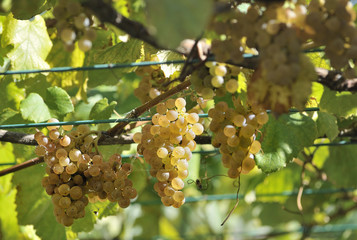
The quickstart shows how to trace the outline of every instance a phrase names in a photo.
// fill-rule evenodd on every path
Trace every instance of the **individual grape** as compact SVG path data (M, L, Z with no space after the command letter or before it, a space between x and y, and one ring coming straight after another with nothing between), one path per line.
M174 201L172 197L168 196L165 196L161 198L161 200L164 206L169 206L173 205Z
M81 14L74 18L74 25L79 29L83 29L90 26L90 21L88 17L83 13L81 13Z
M245 174L249 173L255 166L255 162L253 158L252 157L248 157L243 160L242 169L242 173Z
M72 175L73 174L77 172L78 170L78 169L77 165L71 162L72 163L69 163L66 167L66 171L67 173Z
M163 182L167 181L168 180L170 175L168 174L170 173L163 170L161 170L157 172L156 177L158 180L158 181Z
M49 132L49 136L51 140L57 140L58 139L60 135L59 131L58 131L55 129L54 129Z
M176 146L172 152L172 155L175 157L180 158L184 157L185 153L185 151L183 147L178 146L177 148Z
M197 135L201 135L203 133L204 129L205 128L201 125L203 124L197 123L196 123L192 125L192 131Z
M168 99L165 103L165 104L168 109L172 109L175 108L175 99Z
M224 83L224 78L220 76L214 76L211 80L211 82L212 86L216 88L220 88Z
M227 72L227 68L223 65L217 65L219 66L215 66L213 67L214 71L214 75L219 76L225 76Z
M78 210L76 206L72 204L71 206L66 209L66 215L73 218L77 215L78 211Z
M82 188L78 186L72 186L74 187L70 188L69 192L70 196L73 200L78 200L82 198L83 194Z
M82 154L80 150L73 148L75 149L71 149L69 153L69 158L72 160L70 161L76 162L80 160L82 156Z
M75 175L73 178L73 182L77 185L82 185L84 182L83 177L80 175Z
M187 160L183 159L181 159L177 161L177 167L179 171L187 170L188 168L188 164Z
M269 117L268 115L265 111L260 113L256 116L258 124L263 125L267 123L269 119Z
M162 115L166 114L167 108L165 104L166 103L159 103L156 107L157 114L158 113Z
M173 110L169 110L168 112L167 110L166 116L169 121L174 121L178 118L178 114L177 111Z
M92 43L89 39L83 38L81 38L78 42L78 46L81 51L85 52L89 51L92 47Z
M176 191L173 196L173 198L176 202L180 202L184 200L185 199L184 194L184 193L180 191Z
M161 115L163 116L160 116L159 120L159 124L160 126L165 128L169 126L170 122L165 115Z
M201 96L205 99L212 99L215 95L215 94L213 90L213 89L206 87L207 88L203 88L200 93Z
M125 198L121 198L118 202L118 205L122 208L127 208L130 204L130 199Z
M253 154L255 154L259 152L261 148L261 146L260 142L255 140L256 141L253 141L250 147L249 152Z
M236 128L234 126L230 125L226 125L224 128L224 135L228 137L231 137L235 135L236 133Z
M193 124L197 123L199 121L199 117L197 113L191 113L189 114L188 114L186 118L188 123Z
M66 28L62 30L60 36L62 41L68 44L72 43L76 38L76 34L72 29Z
M70 188L68 184L63 184L59 186L58 190L59 194L63 196L67 196L69 194L70 190Z
M238 81L235 79L231 79L227 81L225 85L225 87L228 92L233 94L237 92L238 88Z
M69 146L71 142L71 138L68 136L67 135L63 136L60 140L60 142L59 140L61 146L65 147Z
M64 171L64 167L57 163L57 165L56 163L53 167L53 171L54 173L59 175L60 174Z
M61 197L63 198L59 199L58 205L62 208L64 209L69 207L71 204L71 199L68 197Z
M90 175L94 177L99 175L100 173L100 168L96 166L93 166L88 169Z
M168 153L168 150L166 148L162 147L157 150L157 155L159 158L163 158L167 157Z
M184 183L182 179L177 177L173 179L171 183L173 188L176 190L180 190L184 187Z
M134 134L133 137L133 141L136 143L141 143L142 133L138 132Z
M175 123L178 128L182 129L186 127L188 123L186 119L183 117L179 117L176 121Z
M175 101L175 105L179 111L180 110L182 109L186 106L186 102L184 98L177 98Z
M63 156L59 158L59 164L64 167L69 165L70 161L70 159L68 157L64 156Z
M38 137L37 143L40 145L45 146L49 143L49 139L48 138L44 136L39 136L41 137Z
M240 127L244 126L246 124L246 120L244 116L239 114L235 115L234 115L232 120L235 126Z
M74 222L74 219L71 217L64 215L61 219L61 224L62 224L67 227L71 226Z

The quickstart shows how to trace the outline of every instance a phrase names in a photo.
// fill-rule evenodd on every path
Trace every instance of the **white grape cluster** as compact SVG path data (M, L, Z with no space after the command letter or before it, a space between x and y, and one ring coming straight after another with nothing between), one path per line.
M167 83L172 79L166 76L160 66L153 65L151 66L146 66L138 68L135 73L142 78L140 82L138 87L134 91L134 95L143 103L155 98L165 91L172 87L171 84L169 86L165 86L165 83ZM149 61L158 61L158 57L152 57Z
M305 32L311 37L316 44L326 46L325 51L326 57L330 59L331 66L337 69L340 69L348 65L350 59L357 60L357 32L355 26L356 14L351 2L347 0L323 0L325 1L312 0L308 7L308 13L305 18L304 27Z
M59 36L63 42L66 50L69 51L73 51L75 42L78 40L78 46L81 51L85 52L89 51L92 47L92 43L96 38L96 32L92 26L93 22L90 14L86 13L84 9L78 1L66 0L60 0L53 10L53 14L57 21L56 25Z
M47 137L41 132L37 132L34 137L38 144L36 147L35 152L38 156L43 157L46 164L46 171L47 175L42 180L42 185L45 189L46 193L51 196L54 207L54 214L57 221L65 226L71 226L75 219L84 217L85 213L85 207L91 202L108 199L112 202L118 202L120 207L125 208L129 206L130 200L137 196L137 192L132 186L132 182L127 178L133 169L130 163L122 163L122 159L119 154L115 154L110 157L109 161L103 161L103 157L98 153L92 151L94 142L89 127L85 125L81 125L67 134L62 133L65 131L70 131L73 126L62 126L62 130L57 126L48 126L49 133ZM58 119L52 119L48 122L58 122Z
M267 123L269 118L265 110L259 107L253 107L250 109L245 109L238 98L234 102L235 108L229 108L226 102L220 102L216 104L214 108L210 109L208 113L210 118L212 118L209 128L214 133L214 137L212 139L212 145L215 147L219 147L219 150L222 155L222 162L224 167L228 169L228 176L231 178L238 178L242 172L242 174L248 174L255 166L254 154L258 153L261 148L261 144L256 138L257 131L266 123Z
M211 99L215 96L224 96L228 92L233 94L237 92L238 86L238 82L237 78L241 68L223 63L213 62L206 62L204 67L194 72L191 76L190 80L194 88L200 96L205 99Z
M150 172L151 176L156 177L158 181L154 186L155 190L161 198L162 203L166 206L172 206L176 208L180 207L185 201L184 193L181 191L184 187L184 180L188 175L188 163L192 156L192 152L196 146L195 137L202 134L204 130L199 118L198 114L194 112L190 113L186 113L186 102L184 98L168 99L165 103L157 105L157 112L152 118L152 125L146 125L142 128L142 132L135 133L133 137L134 142L138 143L137 149L139 154L143 154L145 160L151 167Z

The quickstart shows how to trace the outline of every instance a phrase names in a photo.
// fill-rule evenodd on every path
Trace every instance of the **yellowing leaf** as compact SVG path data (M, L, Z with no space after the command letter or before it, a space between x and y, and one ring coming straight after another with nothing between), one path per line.
M8 45L13 45L14 47L7 55L11 61L12 70L40 69L45 69L50 67L45 60L52 46L52 43L48 35L46 25L44 19L38 15L33 18L33 20L18 20L9 15L4 24L4 30L1 43L2 47L6 47Z

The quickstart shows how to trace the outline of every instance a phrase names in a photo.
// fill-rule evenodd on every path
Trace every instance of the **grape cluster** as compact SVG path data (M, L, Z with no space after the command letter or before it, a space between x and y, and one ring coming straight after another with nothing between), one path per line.
M233 94L237 92L238 86L238 82L237 78L241 68L230 65L222 63L212 62L206 62L205 66L194 72L191 76L190 80L194 88L200 96L205 99L211 99L215 96L224 96L228 92Z
M163 92L168 90L171 86L165 86L165 83L167 83L172 79L166 76L160 66L151 65L153 66L146 66L138 68L135 73L142 78L140 82L138 87L134 91L134 95L143 103L155 98ZM149 61L158 61L158 58L153 57Z
M80 125L77 129L73 130L67 134L61 134L62 130L57 126L48 126L49 133L47 137L41 132L37 132L34 136L38 144L34 152L39 156L43 157L46 164L46 171L47 175L42 180L42 185L45 189L46 193L51 196L54 207L54 213L57 221L65 226L71 226L75 219L84 217L85 213L85 207L90 202L107 199L113 202L118 202L120 207L125 208L129 206L130 200L137 196L137 192L132 186L132 182L127 178L132 170L131 164L122 162L121 156L117 154L112 155L108 161L103 161L103 157L99 154L92 151L95 143L88 126ZM64 131L72 130L72 126L62 126ZM50 122L59 122L55 119L51 119Z
M85 52L90 50L92 46L92 41L96 40L96 33L93 27L90 26L94 25L90 14L85 12L85 10L78 1L66 0L60 0L58 4L53 8L53 14L57 20L56 26L58 34L63 42L66 50L69 51L73 51L75 41L78 40L78 46L81 51Z
M157 178L158 182L155 183L154 188L161 198L162 203L166 206L180 207L185 201L184 194L181 190L184 188L184 180L188 175L188 162L192 156L192 152L196 146L195 137L202 134L204 130L197 113L193 112L190 113L186 112L186 101L182 98L170 99L163 103L158 104L156 109L157 113L152 118L152 125L146 125L142 128L142 132L135 133L133 137L134 142L138 143L137 150L139 154L143 154L145 160L151 167L150 172L151 176Z
M356 14L350 1L344 0L326 0L324 1L312 0L308 8L309 13L306 15L304 28L308 35L308 37L311 37L316 44L326 46L325 51L326 57L330 59L331 66L337 69L340 69L348 65L349 59L357 60L357 32L355 26Z
M225 40L216 39L212 43L212 50L218 61L225 61L230 60L238 63L243 61L242 54L245 51L259 53L258 70L252 75L252 79L248 82L248 95L251 101L264 105L265 108L269 108L278 113L286 112L292 106L299 108L303 108L311 91L311 81L317 77L311 69L312 63L305 57L301 55L302 47L302 43L307 40L304 33L305 19L308 10L302 5L297 4L292 8L279 3L256 3L251 5L245 13L241 12L237 10L230 18L213 23L213 28L218 34L225 35ZM303 70L307 75L307 77L302 75ZM302 69L307 66L308 71ZM241 50L233 51L234 48Z
M234 100L235 108L229 108L226 102L220 102L215 105L215 107L209 110L208 114L212 119L209 128L214 133L214 137L212 139L212 145L215 147L219 147L219 150L222 155L222 162L224 167L228 169L228 176L231 178L235 178L239 177L240 173L247 174L254 168L255 164L254 155L260 151L261 147L260 142L256 140L256 133L266 122L267 124L269 118L265 110L259 107L253 107L249 109L244 108L239 99Z

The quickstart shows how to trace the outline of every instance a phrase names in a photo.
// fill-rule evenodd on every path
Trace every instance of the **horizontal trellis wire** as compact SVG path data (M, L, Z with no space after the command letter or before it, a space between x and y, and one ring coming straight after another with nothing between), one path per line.
M191 203L205 201L231 200L237 200L237 193L233 193L231 194L222 194L210 195L206 195L191 197L185 197L185 203ZM357 188L330 188L326 189L304 189L303 194L306 195L332 194L337 193L344 193L353 192L357 190ZM258 194L254 195L258 198L261 197L275 197L284 196L289 197L298 195L298 191L281 191L283 192L269 193L264 193ZM132 204L149 205L156 205L162 203L160 199L154 199L156 200L137 201ZM244 199L245 194L238 194L238 199Z
M159 65L182 64L186 63L186 60L168 60L166 61L145 61L141 62L121 63L98 64L90 66L74 67L56 67L49 69L43 69L21 70L11 70L3 72L0 72L0 76L3 75L27 74L41 73L58 72L80 71L101 70L121 68L139 67ZM314 49L303 51L306 53L322 52L324 50L320 48ZM243 54L243 57L246 59L258 57L260 55L247 54ZM194 59L188 62L191 63L196 63L202 61L199 59ZM206 60L209 61L215 61L214 57L211 57Z
M67 121L62 122L42 123L38 123L18 124L14 124L0 125L0 129L24 128L37 127L55 126L70 125L92 124L112 123L127 122L149 121L153 118L150 117L140 117L136 118L130 118L114 119L92 120ZM319 107L316 107L312 108L307 108L302 111L319 111ZM208 114L199 114L199 117L204 118L208 117ZM298 112L300 111L296 109L290 109L289 112L293 113ZM266 111L269 113L272 111L268 110Z

